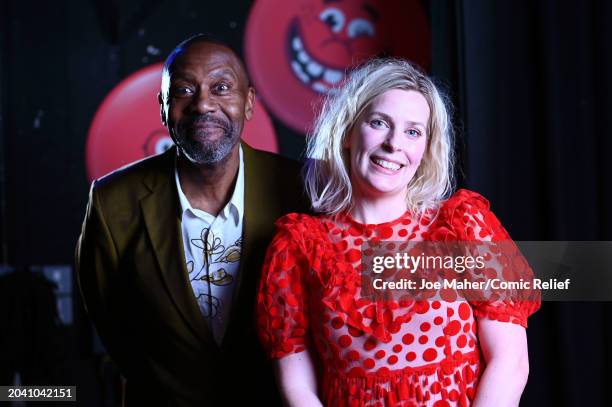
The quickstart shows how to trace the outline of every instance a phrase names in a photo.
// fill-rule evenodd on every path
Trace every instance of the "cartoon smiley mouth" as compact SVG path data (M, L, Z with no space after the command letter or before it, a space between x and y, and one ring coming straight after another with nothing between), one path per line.
M291 69L299 80L305 85L317 93L326 94L337 84L344 78L344 71L327 66L320 61L315 59L307 49L298 27L297 18L291 25L288 34L288 39L289 61Z

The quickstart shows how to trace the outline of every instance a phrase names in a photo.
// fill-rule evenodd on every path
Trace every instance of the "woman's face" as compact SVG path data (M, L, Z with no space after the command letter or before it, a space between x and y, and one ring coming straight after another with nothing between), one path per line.
M408 185L418 168L426 148L428 135L426 131L430 113L427 101L421 93L411 90L392 89L378 96L372 102L359 117L345 143L344 147L350 150L351 181L357 195L371 198L397 196L405 198Z

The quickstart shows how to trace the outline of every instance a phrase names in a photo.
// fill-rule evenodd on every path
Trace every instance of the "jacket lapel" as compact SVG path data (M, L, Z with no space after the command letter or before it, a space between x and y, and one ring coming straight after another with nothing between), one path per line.
M223 340L223 346L233 344L234 339L240 340L245 338L234 338L238 333L243 331L247 324L253 324L255 316L255 300L257 280L261 271L253 268L261 266L258 257L263 257L263 253L257 253L266 249L266 236L269 236L274 228L275 215L270 209L274 197L269 195L269 183L272 179L265 166L258 158L256 152L246 144L242 143L243 150L245 181L243 231L243 244L237 284L234 292L227 330Z
M176 148L172 148L165 153L166 159L163 166L144 180L151 193L141 200L141 208L146 227L159 267L159 272L173 302L186 323L202 340L216 346L215 342L204 318L201 313L193 292L186 267L183 244L182 240L180 210L174 178L174 157L176 153Z

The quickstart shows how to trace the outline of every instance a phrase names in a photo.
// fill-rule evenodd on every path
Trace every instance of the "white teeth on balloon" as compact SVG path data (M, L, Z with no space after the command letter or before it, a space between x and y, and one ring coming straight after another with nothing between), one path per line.
M324 74L323 76L324 80L332 84L334 84L338 82L343 78L343 74L342 72L337 70L327 69Z
M319 82L317 82L312 85L312 87L313 89L320 93L327 93L329 90L329 88L323 84Z
M290 39L291 68L300 81L316 92L322 94L326 94L330 92L334 92L334 85L340 82L344 77L344 71L327 67L319 61L317 61L310 55L306 51L302 40L297 33L297 28Z
M378 165L384 168L396 171L400 169L401 165L391 162L379 159L373 159L374 162Z
M297 62L296 61L292 61L291 65L292 69L294 72L302 82L307 83L310 81L309 76L302 70L302 66Z
M305 51L300 51L298 54L298 59L302 64L306 64L309 63L310 59L308 55Z
M310 62L307 66L306 70L309 75L317 77L320 76L323 71L323 67L315 62Z
M302 43L299 37L298 38L297 36L292 39L292 45L294 50L296 51L300 51L302 48Z

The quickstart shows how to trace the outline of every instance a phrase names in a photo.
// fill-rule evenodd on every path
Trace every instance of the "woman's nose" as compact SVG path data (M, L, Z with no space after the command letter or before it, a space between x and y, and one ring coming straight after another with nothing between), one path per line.
M398 134L398 129L393 129L395 130L390 130L385 139L383 143L383 147L391 152L393 152L397 151L401 148L400 145L400 140L401 134Z

